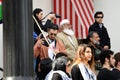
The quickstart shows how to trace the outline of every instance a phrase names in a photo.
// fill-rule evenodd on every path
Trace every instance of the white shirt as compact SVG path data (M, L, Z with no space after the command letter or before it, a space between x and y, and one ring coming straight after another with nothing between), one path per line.
M51 44L49 45L48 52L48 57L52 60L56 59L55 58L55 55L53 51L55 48L55 41L51 42Z

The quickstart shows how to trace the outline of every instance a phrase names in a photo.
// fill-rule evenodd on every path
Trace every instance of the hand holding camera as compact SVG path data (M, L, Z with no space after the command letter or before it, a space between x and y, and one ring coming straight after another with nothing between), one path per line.
M55 14L49 14L47 17L47 19L52 20L56 19Z
M42 20L44 20L46 18L50 20L53 20L57 18L61 18L62 17L58 14L53 13L55 12L51 12L47 14Z

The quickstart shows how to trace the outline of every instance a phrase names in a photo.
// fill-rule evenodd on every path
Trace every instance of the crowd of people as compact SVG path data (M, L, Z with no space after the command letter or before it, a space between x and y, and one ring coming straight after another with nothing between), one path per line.
M78 44L78 41L74 34L74 31L72 30L72 26L70 23L69 19L65 19L61 20L60 24L56 24L55 25L54 20L57 19L56 15L53 13L48 14L46 17L46 23L44 24L42 23L43 15L43 10L39 8L36 8L33 12L33 16L34 16L36 20L34 23L34 29L33 33L34 39L34 45L33 49L34 53L34 64L35 76L36 80L120 80L120 52L116 53L116 54L111 50L110 49L111 47L110 42L110 38L107 31L106 27L104 26L102 21L104 16L103 12L99 11L95 13L94 18L95 18L95 22L89 27L88 35L86 39L86 43L82 43ZM37 24L36 22L37 20ZM60 27L60 31L59 29Z

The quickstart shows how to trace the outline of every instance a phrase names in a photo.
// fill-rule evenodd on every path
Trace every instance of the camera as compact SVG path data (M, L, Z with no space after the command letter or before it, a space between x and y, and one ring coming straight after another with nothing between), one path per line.
M57 14L55 14L56 19L57 18L61 18L61 16Z
M57 18L61 18L62 17L58 14L53 13L55 12L51 12L48 14L55 14L56 19Z
M45 17L40 20L44 20L49 14L55 14L56 19L57 18L61 18L62 17L58 14L53 13L55 12L49 12Z

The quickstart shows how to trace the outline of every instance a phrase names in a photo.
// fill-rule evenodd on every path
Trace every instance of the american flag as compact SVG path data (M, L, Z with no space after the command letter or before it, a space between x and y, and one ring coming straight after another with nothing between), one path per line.
M93 17L94 9L93 0L53 0L53 10L56 14L60 14L61 15L61 19L56 19L55 23L59 25L60 21L63 19L69 19L73 29L77 38L80 39L86 38L86 37L88 33L89 26L93 23L94 19Z

